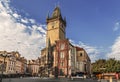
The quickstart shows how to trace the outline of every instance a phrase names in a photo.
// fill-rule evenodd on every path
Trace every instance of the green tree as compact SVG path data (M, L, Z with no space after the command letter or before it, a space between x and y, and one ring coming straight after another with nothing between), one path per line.
M98 60L94 63L92 65L92 71L95 72L102 72L102 68L106 68L105 67L106 60L104 59L100 59Z
M115 58L111 58L107 60L103 59L100 59L96 61L96 62L92 64L92 72L102 72L100 73L104 72L108 72L106 73L111 72L120 72L120 61L113 59Z

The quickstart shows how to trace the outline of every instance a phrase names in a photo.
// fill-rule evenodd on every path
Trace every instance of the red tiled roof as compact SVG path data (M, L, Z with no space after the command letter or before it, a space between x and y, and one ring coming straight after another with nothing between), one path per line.
M84 49L77 46L75 46L76 50L79 51L84 50Z

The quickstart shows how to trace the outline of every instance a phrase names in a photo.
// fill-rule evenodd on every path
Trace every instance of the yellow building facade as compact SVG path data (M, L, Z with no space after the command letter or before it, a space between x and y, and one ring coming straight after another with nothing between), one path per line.
M29 60L28 63L28 69L29 73L33 76L38 76L39 72L38 74L39 70L39 58L35 60Z
M2 73L3 70L3 74L6 75L10 75L21 74L25 74L26 71L27 61L24 57L21 57L21 56L18 52L14 52L0 51L0 68L1 66L0 70L1 72L0 73Z
M76 72L80 72L85 73L88 75L92 74L91 73L91 61L88 55L84 49L79 47L75 47L76 49Z

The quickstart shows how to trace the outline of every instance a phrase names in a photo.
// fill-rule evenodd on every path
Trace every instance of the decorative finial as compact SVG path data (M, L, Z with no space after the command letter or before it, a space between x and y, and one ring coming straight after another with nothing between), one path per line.
M55 2L55 9L57 5L56 4Z
M45 18L49 19L49 12L48 10L47 17Z
M57 7L61 7L60 6L59 0L56 4L55 2L55 8Z
M57 7L60 7L60 4L58 0Z

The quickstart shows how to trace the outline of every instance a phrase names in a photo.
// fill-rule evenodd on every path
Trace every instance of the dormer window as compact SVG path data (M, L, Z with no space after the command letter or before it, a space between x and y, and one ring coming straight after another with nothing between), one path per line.
M82 53L80 53L80 56L82 56Z

